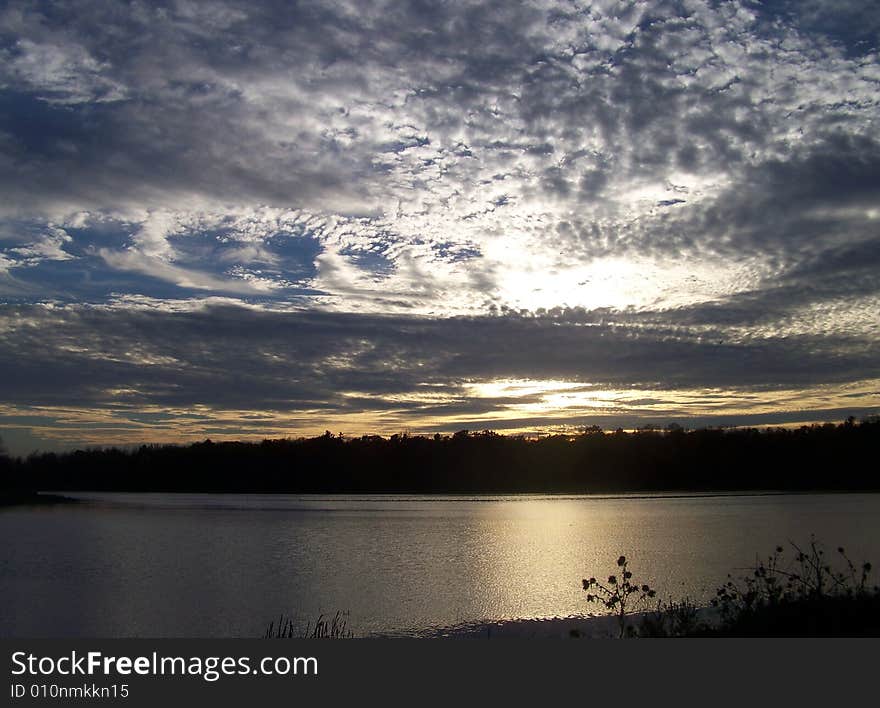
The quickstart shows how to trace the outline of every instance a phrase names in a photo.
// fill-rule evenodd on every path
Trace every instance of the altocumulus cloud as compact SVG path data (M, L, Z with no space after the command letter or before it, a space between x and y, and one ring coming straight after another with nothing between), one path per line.
M877 139L880 9L861 2L413 2L5 3L0 13L0 317L3 332L0 422L12 447L310 433L329 428L355 432L493 427L520 430L565 429L585 424L798 422L879 411L880 143Z

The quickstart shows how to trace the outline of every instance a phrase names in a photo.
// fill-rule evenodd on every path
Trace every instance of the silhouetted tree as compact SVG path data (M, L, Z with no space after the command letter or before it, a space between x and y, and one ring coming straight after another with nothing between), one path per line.
M78 489L178 491L278 491L303 493L364 492L564 492L573 493L678 490L878 490L880 482L875 468L863 464L880 453L880 418L858 422L806 426L796 429L705 429L690 431L675 427L606 433L592 427L577 435L554 435L536 438L461 430L450 436L399 434L386 438L372 434L350 439L329 432L314 438L266 440L259 444L205 441L186 446L144 445L132 450L106 449L32 455L22 462L4 456L4 485L9 487L12 479L26 479L38 489Z

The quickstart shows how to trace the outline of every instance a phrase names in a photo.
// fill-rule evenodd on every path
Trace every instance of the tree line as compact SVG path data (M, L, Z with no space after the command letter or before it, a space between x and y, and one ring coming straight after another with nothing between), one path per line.
M811 425L793 429L710 429L686 430L679 427L606 432L594 427L575 435L553 435L537 438L501 435L491 431L460 431L452 435L407 435L346 437L329 433L311 438L265 440L259 443L206 441L188 445L145 445L132 449L109 448L33 454L23 459L0 455L0 486L8 492L43 490L337 493L469 493L498 492L591 493L637 491L804 490L879 490L880 417L837 424Z

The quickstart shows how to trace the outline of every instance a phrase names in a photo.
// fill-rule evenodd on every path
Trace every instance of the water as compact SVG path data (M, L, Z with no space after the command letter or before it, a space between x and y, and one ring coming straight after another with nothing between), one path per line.
M312 622L321 612L349 611L349 626L357 635L422 633L433 628L485 620L563 616L587 613L581 578L614 573L618 555L627 554L635 580L656 586L660 594L706 601L732 570L745 569L786 541L808 542L811 532L828 545L830 554L841 544L855 561L880 561L880 494L825 495L596 497L550 496L428 497L413 496L317 497L279 495L171 495L81 494L82 504L0 509L0 637L84 636L95 637L258 637L281 612Z

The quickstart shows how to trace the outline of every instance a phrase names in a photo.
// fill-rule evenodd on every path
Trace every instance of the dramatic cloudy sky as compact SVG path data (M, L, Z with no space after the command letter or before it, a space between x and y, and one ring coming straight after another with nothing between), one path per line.
M0 12L0 434L13 451L149 441L272 437L323 432L429 432L461 429L566 430L585 425L756 424L831 420L880 413L880 5L860 0L618 2L385 0L274 2L11 2Z

